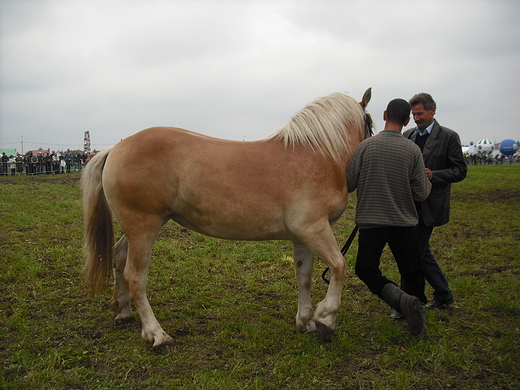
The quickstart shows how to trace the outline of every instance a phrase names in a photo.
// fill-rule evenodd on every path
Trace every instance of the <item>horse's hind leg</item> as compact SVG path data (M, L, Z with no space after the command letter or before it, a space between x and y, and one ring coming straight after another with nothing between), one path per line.
M128 250L128 242L126 236L123 235L114 247L114 268L113 272L114 278L114 295L110 302L110 308L117 314L115 320L117 325L124 325L134 320L134 317L131 308L130 294L128 288L123 279L123 274L126 263Z
M310 290L312 277L314 255L307 247L300 243L293 243L293 252L295 272L298 288L298 311L296 317L296 326L298 331L303 332L314 332L316 329L313 319L313 313Z
M149 216L144 215L140 218L134 218L140 223L127 232L125 232L128 240L128 253L126 265L123 274L123 278L128 288L132 300L140 317L142 326L141 336L144 341L153 345L154 350L160 353L165 353L173 343L173 339L162 329L153 312L146 295L146 288L148 272L154 241L163 221Z

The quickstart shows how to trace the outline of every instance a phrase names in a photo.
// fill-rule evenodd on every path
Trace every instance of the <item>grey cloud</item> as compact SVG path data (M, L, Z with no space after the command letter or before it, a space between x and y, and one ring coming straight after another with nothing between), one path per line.
M464 143L484 138L500 141L505 138L520 138L519 129L509 120L517 105L520 34L520 4L512 1L440 1L436 2L394 1L132 1L0 0L0 148L23 139L57 145L81 145L83 131L90 130L94 147L111 144L143 128L156 125L178 126L222 138L254 140L269 134L316 97L337 91L346 92L359 99L367 87L373 87L373 99L369 108L381 130L382 113L388 101L396 97L408 98L420 91L430 92L438 102L437 118L441 123L458 131Z

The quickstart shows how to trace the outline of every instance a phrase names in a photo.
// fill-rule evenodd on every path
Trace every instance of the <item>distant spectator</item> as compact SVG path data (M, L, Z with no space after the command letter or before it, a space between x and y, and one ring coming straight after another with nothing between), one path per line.
M66 164L65 157L61 152L58 157L58 158L60 162L60 173L66 173Z
M10 155L8 163L9 165L10 176L14 176L16 172L16 160L14 156L12 155Z
M16 171L18 175L21 175L22 171L23 173L24 160L23 156L19 153L17 151L16 162Z
M39 173L38 170L38 156L31 153L31 161L30 159L32 169L31 170L31 171L33 175Z
M66 171L68 173L70 173L72 169L72 154L69 148L67 151L65 154L65 155Z
M59 172L59 160L55 151L52 151L51 156L50 154L51 161L52 171L54 174L58 174Z
M24 157L24 164L26 172L26 175L30 175L32 173L31 169L32 165L31 162L32 156L32 152L27 152L25 156Z
M7 153L3 152L0 161L0 174L3 175L7 175L8 173L8 167L9 157L5 154Z

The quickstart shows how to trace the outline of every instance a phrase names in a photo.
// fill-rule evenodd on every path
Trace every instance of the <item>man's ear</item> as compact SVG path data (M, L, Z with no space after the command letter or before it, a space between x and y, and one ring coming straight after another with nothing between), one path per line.
M410 118L408 118L405 122L403 126L403 127L407 126L410 120Z

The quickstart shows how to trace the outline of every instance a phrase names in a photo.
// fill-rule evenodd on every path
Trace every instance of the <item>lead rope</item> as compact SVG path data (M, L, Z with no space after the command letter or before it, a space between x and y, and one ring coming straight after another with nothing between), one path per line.
M359 229L358 225L356 225L353 230L342 249L341 250L341 254L344 256L348 250L352 243ZM326 278L326 275L329 270L329 266L323 271L322 276L322 278L325 282L326 284L330 284L330 280Z

